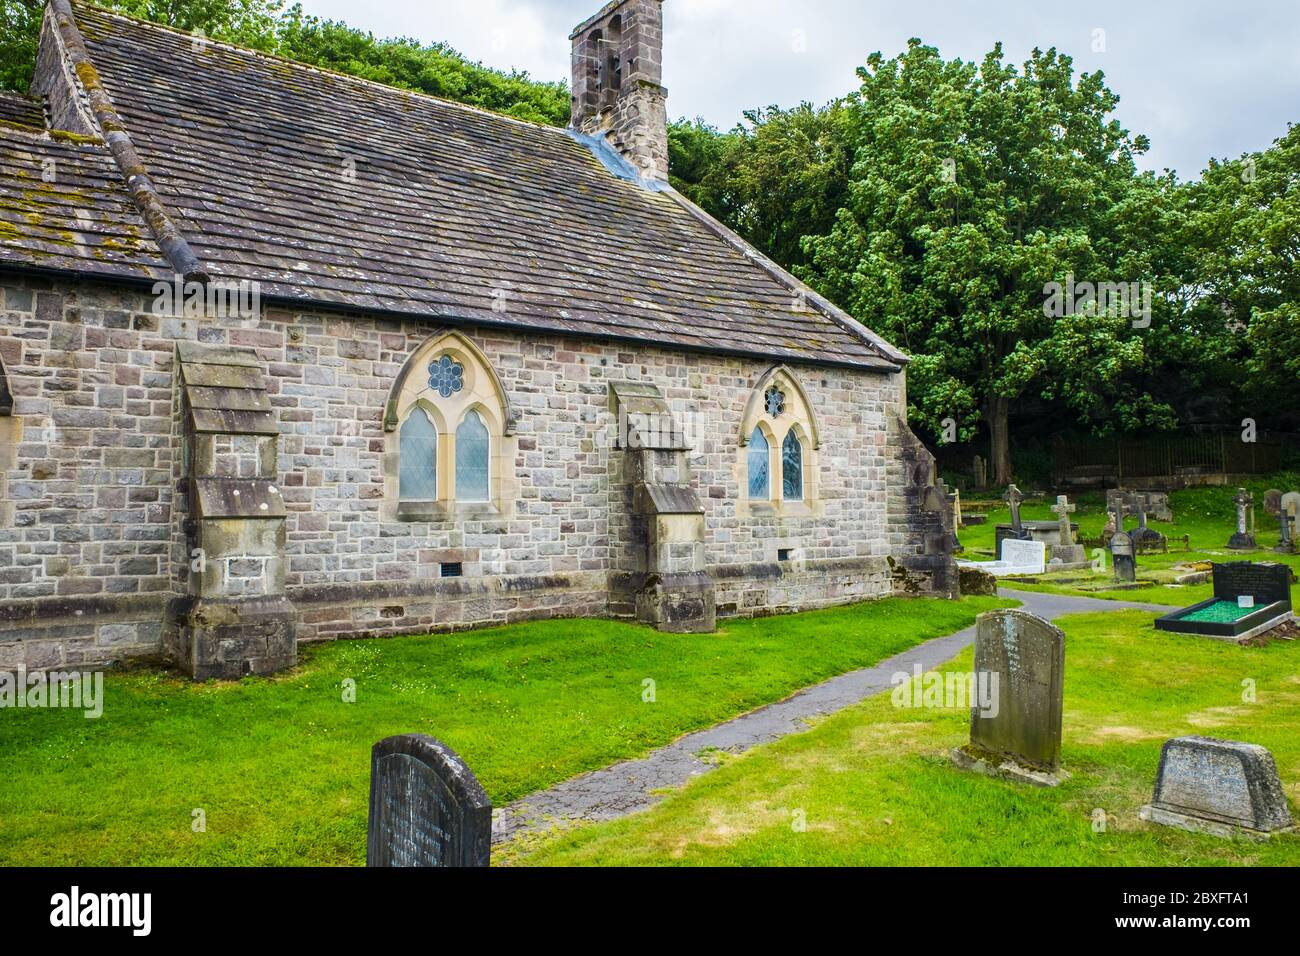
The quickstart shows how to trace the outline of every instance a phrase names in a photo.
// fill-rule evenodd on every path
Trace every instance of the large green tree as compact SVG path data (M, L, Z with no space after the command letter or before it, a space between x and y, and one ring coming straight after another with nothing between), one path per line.
M915 357L909 381L914 415L937 432L946 418L958 421L966 438L981 419L988 427L995 481L1011 479L1010 419L1019 399L1037 396L1089 423L1104 420L1118 427L1170 424L1170 410L1134 382L1148 360L1143 340L1151 330L1135 327L1134 316L1072 300L1055 314L1046 306L1051 283L1151 283L1154 326L1167 318L1176 279L1170 277L1165 238L1178 220L1172 179L1138 174L1133 159L1148 148L1144 137L1130 135L1112 116L1118 100L1099 73L1075 76L1070 57L1036 50L1021 70L1005 62L1000 44L978 64L945 59L915 39L903 55L887 61L876 53L859 72L862 86L844 106L853 158L845 202L828 233L804 240L811 264L803 274L822 291Z
M1188 320L1197 323L1205 347L1219 357L1226 373L1240 388L1239 411L1262 420L1277 419L1280 412L1300 412L1295 396L1300 388L1300 126L1293 126L1270 149L1229 161L1212 161L1199 180L1186 188L1187 228L1180 240L1187 260L1187 276L1192 295L1187 308Z

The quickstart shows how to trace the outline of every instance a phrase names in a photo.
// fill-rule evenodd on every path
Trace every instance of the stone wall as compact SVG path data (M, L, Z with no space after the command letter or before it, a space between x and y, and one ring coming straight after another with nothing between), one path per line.
M279 483L287 510L285 592L298 612L302 640L443 630L532 618L608 615L611 572L633 570L629 492L614 442L608 382L653 382L687 431L691 477L704 509L704 561L717 583L720 616L796 609L890 594L889 556L924 548L896 487L896 424L902 408L902 377L834 368L793 367L817 412L822 444L817 456L819 499L797 515L753 515L742 507L740 426L751 391L772 366L763 360L691 354L503 330L463 330L492 363L517 414L514 499L504 507L435 522L385 520L385 401L405 359L439 330L427 323L266 308L259 318L216 320L154 316L147 291L102 285L58 285L0 272L0 346L15 404L4 484L9 505L0 515L0 666L48 666L159 653L167 606L189 593L190 556L173 363L178 340L253 349L264 364L269 398L280 427ZM461 563L464 577L441 578L446 563Z

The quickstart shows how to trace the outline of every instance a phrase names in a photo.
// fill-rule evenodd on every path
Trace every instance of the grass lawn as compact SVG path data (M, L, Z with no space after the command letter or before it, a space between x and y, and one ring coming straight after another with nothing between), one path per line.
M1055 791L1032 788L961 771L950 764L947 751L968 740L969 712L949 709L898 709L886 693L826 719L814 729L734 757L645 813L544 838L508 852L505 862L538 865L1221 865L1234 864L1300 866L1300 836L1283 836L1265 844L1227 840L1141 823L1137 810L1150 798L1163 740L1192 733L1256 742L1272 750L1294 810L1300 795L1300 643L1278 642L1261 649L1154 631L1150 613L1116 612L1075 616L1061 621L1067 634L1063 764L1073 777ZM1243 703L1243 679L1255 681L1257 703ZM968 671L974 662L969 650L948 669ZM1094 832L1093 815L1100 808L1107 816L1104 832ZM807 829L795 832L796 812L801 813Z
M720 722L838 673L870 665L925 640L970 625L979 612L1011 602L985 598L955 602L898 599L784 617L727 622L716 636L672 636L635 625L591 620L540 622L450 635L342 642L303 648L301 666L275 678L196 686L158 670L109 674L102 719L88 721L79 711L0 710L0 865L363 864L370 747L381 738L406 731L432 734L457 750L479 777L496 806L582 772L647 752L689 731ZM655 680L656 702L642 703L643 679ZM206 832L192 832L192 813L200 808L206 816ZM356 703L343 703L342 682L356 681Z
M1263 511L1264 492L1271 487L1285 490L1300 489L1300 474L1286 473L1247 482L1256 500L1256 539L1261 549L1253 552L1230 552L1225 545L1235 529L1235 487L1194 488L1171 493L1174 522L1149 521L1149 525L1169 538L1170 553L1138 556L1138 589L1096 590L1114 584L1108 554L1106 572L1097 574L1089 570L1050 573L1032 584L1006 583L1009 588L1088 596L1105 599L1185 606L1213 597L1212 585L1173 585L1172 565L1202 562L1275 561L1287 564L1300 575L1300 556L1275 554L1270 550L1279 540L1278 520ZM1008 508L990 512L987 524L967 527L958 535L966 551L961 557L976 560L993 557L996 524L1011 522ZM1070 499L1079 506L1073 517L1084 537L1098 537L1107 522L1103 492L1086 492ZM1034 501L1021 506L1023 520L1057 520L1046 501ZM1130 530L1137 525L1135 516L1126 517L1126 527ZM1192 551L1182 550L1184 534L1189 537Z

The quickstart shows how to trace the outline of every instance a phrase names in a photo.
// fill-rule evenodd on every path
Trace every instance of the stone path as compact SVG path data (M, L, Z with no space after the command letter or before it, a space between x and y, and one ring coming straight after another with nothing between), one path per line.
M697 755L713 749L739 753L807 728L807 718L831 714L892 687L891 677L900 671L909 672L918 663L927 671L950 661L974 641L974 625L954 634L930 640L871 667L843 674L798 692L788 698L704 730L693 732L639 759L621 762L568 780L503 807L493 818L493 844L503 843L523 833L545 829L573 820L592 822L612 819L646 808L663 797L653 791L680 786L715 767ZM1021 601L1023 609L1049 620L1071 613L1135 609L1165 612L1164 606L1020 591L1003 588L998 594Z

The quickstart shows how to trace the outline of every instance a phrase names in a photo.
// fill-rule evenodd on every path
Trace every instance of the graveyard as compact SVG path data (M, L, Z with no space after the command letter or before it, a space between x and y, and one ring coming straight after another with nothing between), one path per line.
M1275 551L1278 533L1233 506L1242 496L1233 488L1203 488L1170 494L1171 521L1146 520L1169 549L1137 554L1135 581L1116 581L1112 564L1000 577L1002 597L892 598L853 606L724 622L715 635L673 634L622 621L541 621L453 634L345 641L307 647L297 668L277 676L195 684L153 663L124 667L107 677L113 707L93 722L74 711L43 710L0 725L0 772L5 772L3 865L423 865L432 854L448 865L1111 865L1300 865L1290 808L1300 787L1300 642L1278 630L1247 642L1176 622L1250 591L1261 599L1240 614L1290 611L1289 579L1300 558ZM663 752L698 733L761 716L841 679L882 669L976 623L980 638L935 670L944 677L999 671L1010 678L996 698L1002 722L984 726L961 701L902 708L893 693L870 691L811 712L777 733L691 755L700 770L657 790L644 811L549 820L499 835L495 816L581 780ZM1068 518L1082 549L1108 522L1106 497L1082 495L1073 503L1028 497L1019 504L1021 522L1044 534ZM1015 518L996 511L960 530L964 558L991 558L999 523L1004 535ZM1216 759L1250 772L1230 787L1202 769ZM1075 599L1049 622L1012 607ZM458 833L472 822L472 836L431 848L426 831ZM1214 805L1189 816L1187 792ZM1252 549L1226 547L1243 532L1254 536ZM1105 612L1083 597L1127 603ZM1274 476L1272 483L1293 488L1296 476ZM1164 779L1166 764L1190 779Z
M1279 519L1267 514L1263 505L1267 488L1300 488L1300 476L1292 471L1245 482L1254 499L1256 548L1237 552L1227 547L1234 534L1234 487L1202 487L1170 492L1173 521L1149 520L1149 527L1165 537L1168 550L1136 555L1137 580L1131 583L1114 581L1112 556L1106 548L1104 571L1087 568L1016 577L1012 586L1025 590L1184 606L1209 599L1214 593L1208 577L1211 563L1247 560L1278 562L1300 574L1300 555L1276 552L1280 536ZM1077 510L1071 514L1089 560L1095 560L1097 542L1108 522L1105 493L1093 491L1070 497ZM1010 510L1003 505L988 512L984 523L968 525L957 534L963 547L962 558L980 562L994 559L996 526L1010 522ZM1020 508L1025 521L1056 521L1052 503L1044 497L1027 500ZM1138 521L1130 516L1127 526L1131 532ZM1204 581L1194 579L1198 573L1207 575Z
M1229 839L1148 823L1140 815L1151 800L1163 744L1168 739L1192 734L1247 741L1270 749L1294 806L1300 769L1300 647L1295 641L1248 648L1154 631L1149 612L1120 611L1071 616L1058 621L1066 637L1061 764L1070 777L1056 787L1037 787L959 770L949 753L966 742L970 717L966 710L938 708L897 709L887 693L828 718L810 730L734 758L645 813L590 827L576 828L507 849L495 862L543 866L607 865L1160 866L1300 866L1300 840L1286 834L1269 840ZM942 671L963 674L974 665L969 649ZM1245 679L1255 682L1255 702L1242 701Z

